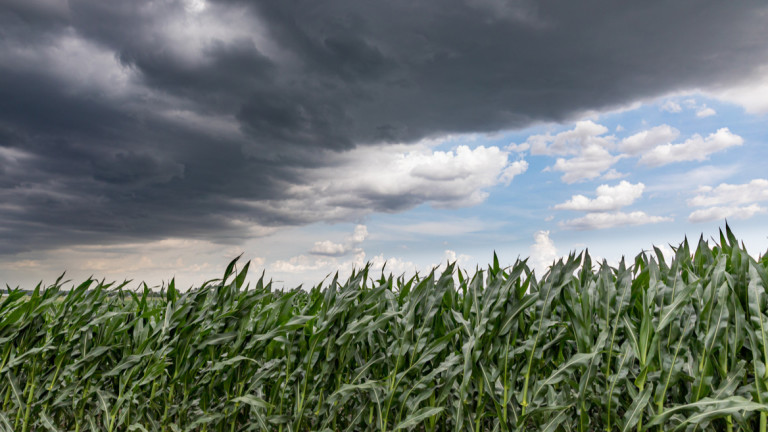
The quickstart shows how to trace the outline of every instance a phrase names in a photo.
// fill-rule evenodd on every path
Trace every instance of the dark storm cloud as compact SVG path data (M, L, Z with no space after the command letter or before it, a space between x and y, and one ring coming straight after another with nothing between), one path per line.
M602 110L673 91L727 84L768 63L768 11L762 2L660 1L635 2L459 0L423 1L212 1L199 13L192 2L172 1L8 0L0 4L0 151L0 254L85 242L106 243L181 236L233 241L244 234L241 222L270 226L307 223L317 219L279 209L288 187L313 180L307 169L333 163L333 152L369 144L406 141L455 132L491 132L541 121L565 121L586 110ZM420 204L389 197L377 211L396 211ZM370 197L328 197L352 209Z

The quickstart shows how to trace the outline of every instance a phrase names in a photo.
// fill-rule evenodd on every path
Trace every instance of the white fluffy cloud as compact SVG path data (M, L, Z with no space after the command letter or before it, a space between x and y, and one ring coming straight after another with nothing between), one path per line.
M688 220L693 223L721 220L728 218L739 219L748 219L759 213L765 213L766 209L755 204L747 206L735 207L727 206L729 207L717 206L693 211L689 216Z
M619 172L615 169L610 169L600 177L605 180L613 180L625 177L629 174Z
M700 207L707 206L730 205L738 205L768 200L768 180L764 179L755 179L745 184L729 184L723 183L714 188L707 186L699 188L695 197L687 201L687 205Z
M318 255L338 256L346 254L349 251L345 245L327 240L324 241L316 242L310 252L310 253Z
M346 255L356 250L357 246L367 238L368 234L367 227L364 225L357 225L354 230L351 236L348 237L345 243L337 243L327 240L316 242L310 251L310 253L314 255L335 256L341 256Z
M678 130L668 125L664 124L635 134L622 140L617 146L619 151L632 155L638 155L658 146L668 144L678 137L680 133Z
M743 139L739 136L734 134L727 128L721 128L705 138L697 134L684 142L679 144L666 144L657 146L641 156L640 163L650 166L660 166L675 162L694 161L704 161L712 154L730 147L743 145Z
M560 224L563 228L578 230L587 230L604 229L622 226L632 226L663 222L672 221L670 217L653 216L641 211L629 212L631 213L617 212L598 212L590 213L582 217L562 222Z
M528 167L528 163L524 160L518 160L511 163L508 167L504 169L499 179L502 182L507 185L517 176L527 171Z
M530 148L530 144L526 142L524 143L518 144L512 143L507 146L507 150L511 152L523 153L524 152L528 151Z
M602 136L609 131L605 126L587 120L577 122L574 129L562 132L555 135L548 134L534 135L528 138L527 143L530 147L532 155L577 155L584 149L596 147L607 149L611 149L614 145L613 136Z
M703 186L698 189L698 194L687 201L688 205L694 207L708 207L691 212L688 219L691 222L703 222L728 218L743 219L748 219L759 213L763 213L767 210L755 203L768 200L768 179L755 179L745 184L729 184L723 183L716 187ZM752 203L749 205L742 205Z
M561 180L566 183L573 183L578 181L587 180L599 177L602 173L610 169L611 166L621 158L621 156L615 156L610 153L604 148L598 145L592 145L581 150L580 155L568 159L558 158L555 163L551 168L551 170L563 172Z
M750 86L738 87L725 90L715 95L715 97L740 105L749 113L754 114L761 114L768 113L768 79L756 87Z
M478 204L486 198L488 194L482 190L502 182L509 183L515 176L527 171L528 163L522 160L509 163L507 152L495 147L480 146L472 149L462 144L453 151L444 152L419 149L401 153L393 153L387 148L381 147L369 151L361 150L359 160L352 161L358 169L351 167L350 180L342 189L373 200L405 199L423 202L428 202L437 207L460 207ZM321 183L326 180L329 187L340 186L337 175L344 170L335 169L328 173L331 177L318 179ZM381 167L371 171L372 166Z
M445 250L444 252L443 261L451 263L455 262L457 265L462 266L468 263L471 258L471 256L463 254L458 254L452 250Z
M594 212L597 211L602 212L606 211L617 210L625 206L630 205L642 195L645 185L642 183L632 184L626 181L621 181L617 186L610 186L606 184L600 185L596 190L596 198L591 199L583 195L575 195L569 200L553 207L558 210L570 210Z
M671 100L667 100L660 108L660 110L672 113L679 113L682 111L682 107L677 103Z
M569 210L590 212L584 216L560 222L560 226L567 229L582 230L589 230L610 228L620 226L629 226L671 221L671 218L649 215L641 211L626 213L618 210L633 203L642 196L645 185L641 183L633 184L622 180L617 186L611 186L604 184L599 186L596 190L596 197L591 199L583 195L575 195L569 200L553 207L558 210Z
M698 104L695 98L689 98L682 101L687 108L695 111L697 117L704 118L716 115L716 111L704 103Z
M417 265L410 261L396 257L385 258L384 254L375 255L371 260L371 267L373 271L380 271L384 270L386 274L392 274L396 276L402 275L411 276L415 274L418 270ZM428 269L421 269L422 271L426 271Z
M700 118L704 118L716 115L716 111L712 108L708 107L705 105L697 109L696 116Z
M558 258L558 251L549 235L550 231L537 231L534 235L534 242L529 249L530 263L536 271L541 273L545 272L550 265Z
M737 104L743 107L748 113L755 114L759 114L768 113L768 64L761 68L753 75L745 78L743 82L733 86L719 89L709 92L709 96L717 98L724 101Z
M495 146L471 148L463 144L450 151L436 151L433 147L439 143L427 141L412 145L389 145L360 147L340 154L332 154L335 164L301 172L306 182L286 188L286 199L271 201L238 201L239 204L247 204L262 212L273 213L278 217L296 219L302 222L325 221L348 221L376 212L392 213L409 209L425 203L437 208L458 208L481 204L488 196L486 189L501 184L507 184L528 169L528 163L524 160L509 161L510 153Z
M354 230L353 233L349 239L351 242L358 243L363 242L368 236L368 231L366 225L357 225Z
M520 151L530 148L531 155L559 156L553 165L544 170L562 172L561 180L568 184L600 177L609 180L625 176L611 167L623 158L639 157L639 162L648 166L655 167L677 162L706 160L712 154L730 147L742 145L743 139L726 128L719 129L705 138L696 134L682 143L672 143L680 135L680 131L666 124L661 125L642 131L618 141L614 135L606 135L609 129L604 126L588 120L577 122L573 129L553 135L549 133L530 136L524 144L512 144L506 148L510 151ZM714 110L703 105L699 105L693 98L682 102L689 108L698 110L700 116L714 115ZM669 101L661 107L673 111L683 108L675 102Z

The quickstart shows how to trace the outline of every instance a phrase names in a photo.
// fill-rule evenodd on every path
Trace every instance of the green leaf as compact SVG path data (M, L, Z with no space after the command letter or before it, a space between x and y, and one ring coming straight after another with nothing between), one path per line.
M637 396L627 410L624 416L624 423L622 428L622 432L627 432L634 428L641 419L643 414L643 412L648 404L653 386L649 385Z
M53 420L46 414L46 413L43 412L39 413L39 420L40 422L47 430L55 432L59 432L60 430L55 424Z
M550 418L547 422L542 429L543 432L555 432L559 427L568 417L568 411L570 407L566 407L566 408L559 410L555 416Z
M425 420L430 417L435 416L440 413L445 409L442 407L424 407L410 414L406 419L401 422L397 424L393 430L397 430L404 429L416 426L420 424Z
M252 407L263 409L269 409L273 406L261 398L251 395L244 395L239 397L233 398L231 402L242 403L246 404Z
M705 398L692 403L679 405L669 409L661 414L654 416L646 426L648 428L663 424L673 416L686 411L692 411L694 412L675 428L675 431L689 424L697 424L744 411L764 411L768 412L768 405L753 402L740 396L731 396L724 399L717 399Z

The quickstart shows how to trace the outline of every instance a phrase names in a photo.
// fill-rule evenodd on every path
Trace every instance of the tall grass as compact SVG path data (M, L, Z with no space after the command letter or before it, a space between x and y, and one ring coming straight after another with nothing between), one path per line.
M244 286L248 265L237 271L233 260L222 278L181 294L172 283L156 298L146 286L139 293L91 279L64 293L61 281L28 294L10 289L0 303L0 431L285 431L332 430L615 431L720 430L765 431L768 408L768 307L766 300L768 258L752 259L727 227L712 247L702 239L693 249L685 240L667 262L658 249L614 266L592 262L587 252L558 261L539 279L523 260L503 269L496 258L491 266L470 275L450 264L442 272L410 277L372 276L366 266L342 283L336 279L307 291L274 291L262 278L252 287Z

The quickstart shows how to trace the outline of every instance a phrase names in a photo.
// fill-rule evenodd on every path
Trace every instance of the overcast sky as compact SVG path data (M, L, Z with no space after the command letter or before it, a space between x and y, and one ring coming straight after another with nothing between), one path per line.
M539 270L561 255L585 248L612 262L650 248L715 235L726 219L755 256L768 248L768 40L768 6L763 2L686 1L662 2L479 0L402 1L70 0L3 0L0 6L0 282L28 287L42 280L49 283L64 271L76 282L90 276L159 284L173 277L185 288L219 276L230 259L242 253L279 286L313 285L335 270L347 271L368 261L395 273L423 271L448 259L468 268L489 263L495 250L506 265L528 255Z

